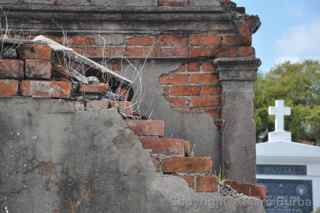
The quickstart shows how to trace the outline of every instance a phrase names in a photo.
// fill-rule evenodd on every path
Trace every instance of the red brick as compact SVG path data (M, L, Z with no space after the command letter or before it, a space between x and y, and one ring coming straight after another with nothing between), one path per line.
M214 83L218 82L218 75L213 73L196 73L191 75L191 81L189 82L194 83L203 84Z
M21 91L23 96L42 97L67 98L70 97L72 88L71 83L66 81L43 81L29 80L25 80L21 82Z
M196 192L217 192L218 190L219 181L217 177L215 176L198 176L196 179Z
M165 173L210 173L212 170L213 163L211 159L208 157L171 157L173 158L168 158L162 161L162 171Z
M160 120L128 120L128 125L135 133L136 134L140 136L164 136L164 121Z
M111 108L115 108L119 109L122 113L124 113L128 115L132 115L133 113L134 112L132 103L127 101L113 101L106 99L101 99L103 100L98 100L88 101L86 104L86 109L89 110L102 110Z
M146 137L142 137L141 140L142 144L145 149L151 149L152 153L168 155L177 155L184 156L187 152L186 147L188 147L187 143L191 144L189 143L191 142L184 141L186 140L171 138L162 138Z
M19 79L23 79L24 77L24 63L22 60L8 59L0 59L0 78L4 78L6 79L10 78Z
M68 45L73 46L85 46L96 45L96 42L94 37L92 36L78 35L75 35L67 37L67 41Z
M122 47L110 47L109 49L110 53L110 57L117 58L121 58L125 56L126 52L126 48Z
M227 180L223 182L230 186L237 191L237 192L242 193L248 196L251 196L256 197L262 200L265 200L267 196L267 191L266 187L262 185L246 184L238 182L238 181Z
M154 55L154 51L155 51L153 47L128 47L127 50L127 56L131 58L141 58L152 57Z
M216 35L200 34L195 34L191 36L191 45L200 46L204 45L205 46L217 46L221 44L221 37Z
M201 88L196 86L172 86L174 87L170 87L169 91L169 95L172 96L195 96L200 95Z
M267 188L265 186L261 185L253 185L250 190L250 195L254 197L256 197L262 200L266 200L267 198Z
M255 54L255 49L252 47L240 47L238 50L238 57L245 57L254 56Z
M193 107L202 107L217 106L221 103L220 102L219 96L194 96L196 97L192 97L191 103Z
M128 45L145 46L151 46L155 44L156 40L157 39L153 36L132 36L134 37L129 37L127 43Z
M207 57L212 55L211 52L212 54L212 49L210 48L191 48L191 57Z
M194 62L196 63L189 63L187 66L188 73L189 72L199 72L200 70L200 63Z
M221 89L220 87L212 86L205 86L201 88L201 90L200 94L203 95L217 95L221 94Z
M250 196L250 186L247 184L243 184L237 181L227 180L226 181L225 179L224 184L226 184L230 186L239 193L242 193L246 195Z
M224 35L222 41L222 45L225 46L241 46L245 45L246 46L250 46L251 44L251 39L247 40L249 39L244 39L242 35L237 34L235 35Z
M205 72L215 72L216 71L216 67L211 63L203 63L202 66L202 71Z
M51 79L52 73L52 66L51 61L38 59L26 59L25 62L25 75L27 79L42 79L46 80Z
M187 57L188 55L188 50L189 52L188 48L160 48L158 51L157 56L161 58L165 58L169 57L172 58Z
M189 2L188 0L159 0L159 6L163 6L178 7L188 6Z
M175 73L171 73L169 74L165 74L160 76L160 84L182 84L189 83L189 74L181 74Z
M255 55L255 51L254 48L250 47L231 47L229 48L223 48L218 51L216 56L219 57L246 57L253 56Z
M168 97L166 98L172 107L184 107L189 106L190 102L190 100L186 98L176 98Z
M159 39L159 43L161 47L187 47L188 45L188 37L183 35L160 35Z
M52 51L50 47L44 44L38 44L32 43L34 44L24 44L22 45L17 49L18 51L19 58L24 59L38 59L51 60L52 56Z
M14 80L0 80L0 97L5 97L16 96L18 92L18 81Z
M89 93L100 94L104 94L108 91L109 87L109 85L105 83L99 83L97 84L81 84L79 90L80 93L87 93L91 94Z
M248 46L251 46L252 38L252 34L251 30L255 24L255 22L256 22L254 17L247 17L245 21L238 26L238 28L239 32L242 37L242 38Z
M110 49L106 48L98 47L88 47L79 49L74 48L74 50L75 50L79 53L87 57L92 58L100 58L109 57L110 55Z

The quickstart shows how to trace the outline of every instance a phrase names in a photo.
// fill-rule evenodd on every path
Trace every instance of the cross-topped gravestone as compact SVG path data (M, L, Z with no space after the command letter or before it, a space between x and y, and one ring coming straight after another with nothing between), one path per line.
M275 131L269 133L269 142L291 142L291 133L286 131L285 132L284 123L284 117L291 114L291 108L287 107L286 108L283 100L276 100L275 107L269 107L269 115L274 115L275 117Z

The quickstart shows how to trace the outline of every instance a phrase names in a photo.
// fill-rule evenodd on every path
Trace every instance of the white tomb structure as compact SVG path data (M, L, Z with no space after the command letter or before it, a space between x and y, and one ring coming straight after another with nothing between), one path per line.
M320 207L320 147L292 142L290 132L285 131L284 124L284 117L291 114L291 109L285 106L283 100L277 100L274 108L269 106L269 114L275 116L275 131L268 134L268 142L257 144L256 148L257 152L257 182L266 185L268 189L267 212L272 213L276 212L287 213L299 212L300 213L310 213L312 210Z

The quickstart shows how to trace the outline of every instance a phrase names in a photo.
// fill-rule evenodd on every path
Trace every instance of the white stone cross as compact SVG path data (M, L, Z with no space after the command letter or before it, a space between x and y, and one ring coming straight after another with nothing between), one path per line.
M285 131L284 126L284 117L287 115L291 115L291 108L287 107L286 108L283 100L276 100L275 107L269 107L269 114L271 115L275 115L275 130L276 132L281 131Z
M291 114L291 108L287 107L286 108L283 100L276 100L276 102L275 107L269 107L269 114L275 116L275 130L276 131L269 133L269 142L275 142L279 141L286 142L291 142L291 133L286 131L285 132L284 118L287 114L287 116Z

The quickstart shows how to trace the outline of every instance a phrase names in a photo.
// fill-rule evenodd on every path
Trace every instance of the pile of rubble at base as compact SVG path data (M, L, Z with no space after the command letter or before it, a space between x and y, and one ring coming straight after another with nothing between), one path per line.
M0 97L23 96L41 98L51 98L68 99L86 102L91 101L99 100L100 107L111 108L118 104L124 109L128 108L129 102L133 96L132 83L131 81L94 61L79 54L71 49L60 44L43 36L39 36L32 40L3 39L2 42L0 64Z

